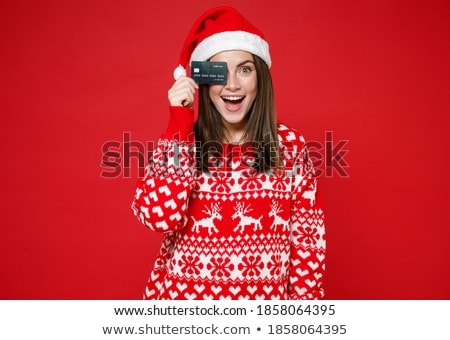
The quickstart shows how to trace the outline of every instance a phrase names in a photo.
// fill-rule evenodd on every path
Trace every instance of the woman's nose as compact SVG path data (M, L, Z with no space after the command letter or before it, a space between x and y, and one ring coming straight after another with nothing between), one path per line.
M239 80L237 76L231 72L229 72L227 76L227 79L226 88L230 90L231 91L235 91L239 89L240 87L240 85Z

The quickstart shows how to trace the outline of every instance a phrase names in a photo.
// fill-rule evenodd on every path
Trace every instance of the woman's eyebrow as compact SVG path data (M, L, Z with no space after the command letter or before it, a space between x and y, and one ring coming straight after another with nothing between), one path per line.
M246 63L250 63L255 64L254 61L250 60L245 60L247 61L244 61L238 64L237 67L239 67L245 65Z

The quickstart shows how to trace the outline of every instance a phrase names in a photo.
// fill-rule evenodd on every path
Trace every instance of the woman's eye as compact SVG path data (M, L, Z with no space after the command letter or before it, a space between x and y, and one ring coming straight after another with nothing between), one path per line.
M243 66L241 69L241 73L246 74L251 72L252 71L251 67L247 66Z

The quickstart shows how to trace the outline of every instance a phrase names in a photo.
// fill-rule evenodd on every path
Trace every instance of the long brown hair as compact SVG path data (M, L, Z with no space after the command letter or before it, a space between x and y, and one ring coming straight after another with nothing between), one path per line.
M256 172L268 172L277 168L280 166L279 144L278 138L273 86L270 72L268 66L260 57L253 55L255 67L257 74L257 94L253 104L246 116L247 123L243 138L245 144L251 146L254 151L254 161L252 165ZM199 94L198 119L195 125L194 129L197 146L197 168L204 172L209 172L209 166L208 157L220 157L223 150L222 145L225 135L223 122L221 117L210 98L208 85L200 85Z

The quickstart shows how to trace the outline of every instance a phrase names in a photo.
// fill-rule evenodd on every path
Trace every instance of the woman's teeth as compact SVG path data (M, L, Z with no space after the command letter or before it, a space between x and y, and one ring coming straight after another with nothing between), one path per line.
M235 103L239 102L243 100L245 96L222 96L222 98L224 101L235 102Z

